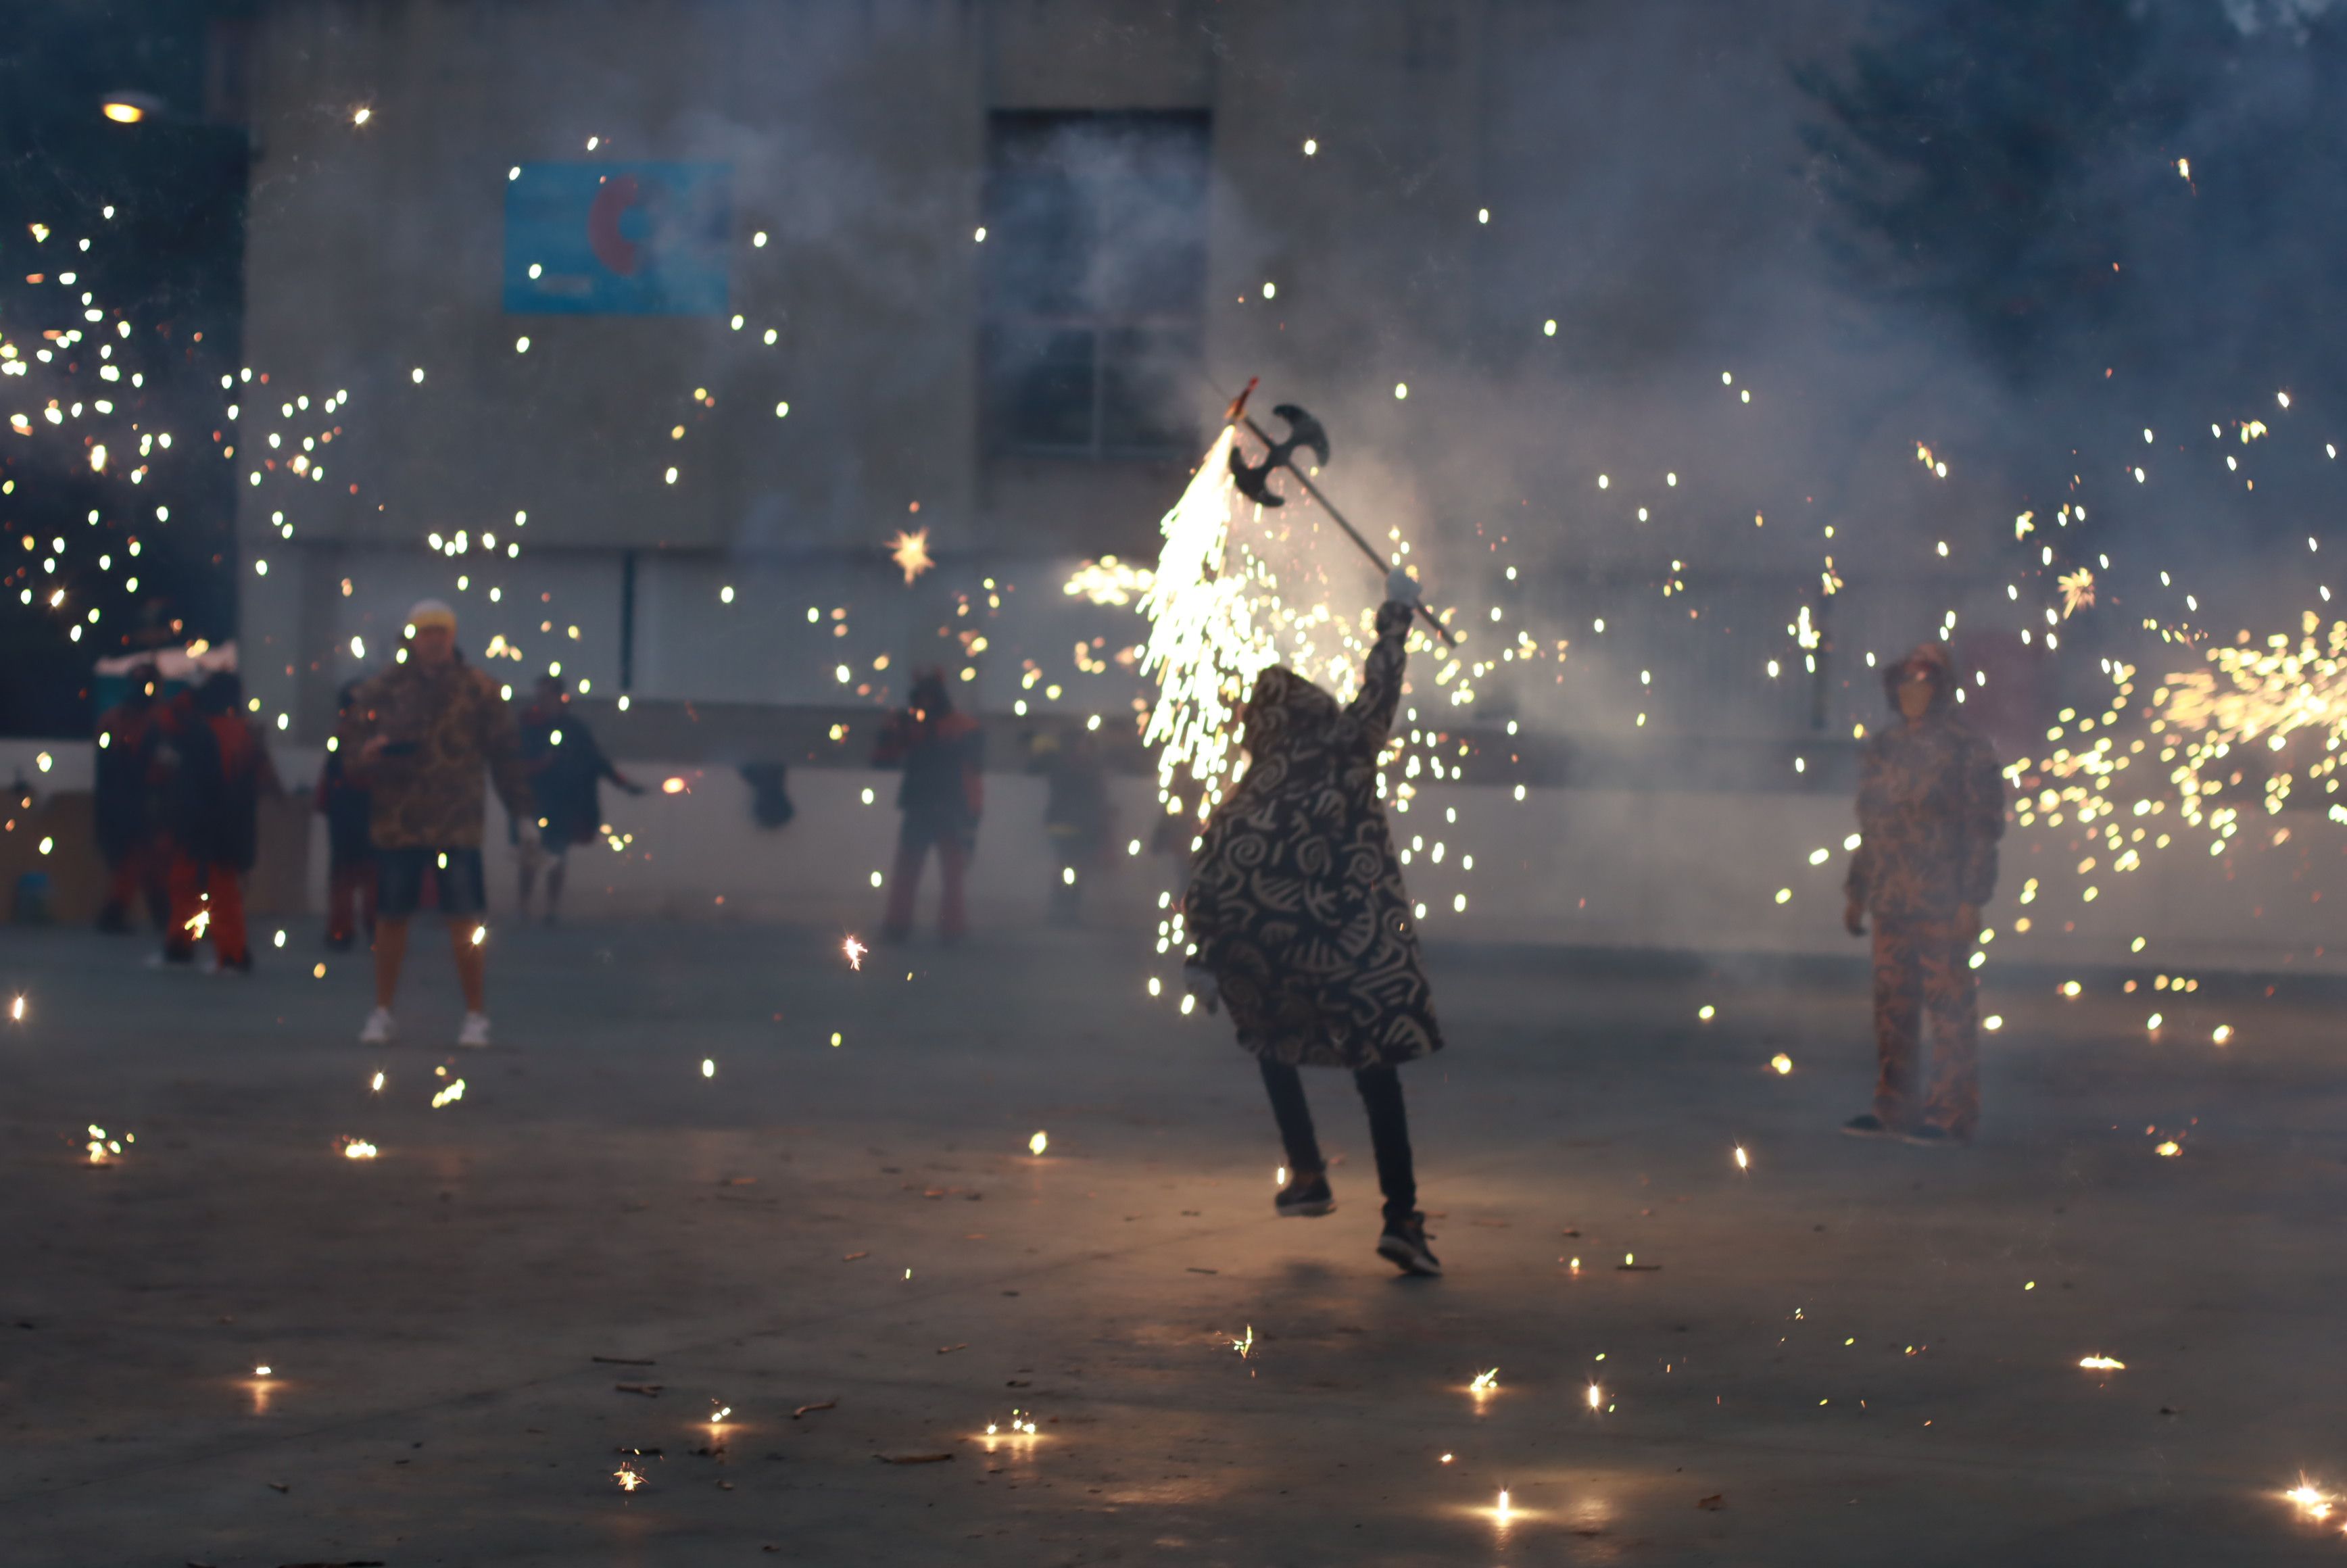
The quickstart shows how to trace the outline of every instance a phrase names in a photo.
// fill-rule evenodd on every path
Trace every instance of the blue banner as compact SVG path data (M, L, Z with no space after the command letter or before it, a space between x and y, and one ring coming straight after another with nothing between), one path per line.
M732 220L729 166L713 163L597 163L524 164L507 185L503 305L507 313L724 314L727 310Z

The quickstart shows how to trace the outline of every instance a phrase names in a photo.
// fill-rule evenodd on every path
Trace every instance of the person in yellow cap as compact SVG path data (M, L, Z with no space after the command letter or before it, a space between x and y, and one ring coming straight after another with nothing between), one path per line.
M536 841L536 818L515 719L491 677L466 665L457 647L456 612L443 601L425 599L410 610L395 667L361 684L344 712L333 743L372 794L370 835L377 855L379 883L375 955L375 1005L360 1033L362 1044L389 1044L398 1035L392 1009L407 944L409 920L418 907L427 876L436 884L438 907L446 916L466 1010L456 1044L481 1050L492 1043L484 995L486 896L482 861L486 771L526 845Z

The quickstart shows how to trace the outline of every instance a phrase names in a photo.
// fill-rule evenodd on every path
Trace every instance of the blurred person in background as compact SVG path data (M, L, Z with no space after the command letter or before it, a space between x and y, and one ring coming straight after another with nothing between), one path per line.
M1073 926L1080 917L1084 882L1101 865L1113 819L1105 771L1091 733L1076 730L1064 736L1047 733L1038 736L1030 744L1030 771L1042 773L1048 784L1044 829L1051 850L1053 869L1049 892L1050 918L1054 925Z
M386 1045L398 1036L393 1008L407 946L409 923L420 904L425 876L435 877L439 908L446 917L466 1011L456 1041L461 1048L487 1049L492 1038L485 1000L485 887L481 856L486 799L485 775L491 775L525 848L536 842L536 816L513 713L491 677L466 665L456 645L457 617L442 600L419 601L409 613L401 656L392 668L361 684L337 733L338 752L354 759L351 774L371 792L371 832L379 881L375 958L375 1005L361 1030L362 1044Z
M523 853L519 866L518 900L521 917L528 919L541 864L545 872L545 925L555 926L565 881L568 851L574 845L597 843L602 827L598 789L607 780L633 797L646 790L625 777L605 755L586 719L572 709L565 680L549 673L536 682L532 701L519 717L519 746L538 815L538 854Z
M97 844L108 869L108 893L97 921L100 931L128 933L133 903L142 898L158 928L169 927L168 847L159 841L156 810L153 743L161 677L156 666L147 663L129 671L128 695L101 717L95 766L94 822Z
M1377 792L1378 763L1398 703L1419 585L1399 568L1390 574L1359 692L1348 707L1284 666L1261 672L1240 720L1249 765L1207 821L1184 905L1191 947L1184 971L1189 994L1211 1012L1227 1004L1242 1048L1255 1055L1288 1158L1290 1179L1275 1199L1280 1216L1322 1216L1336 1207L1298 1071L1302 1065L1348 1069L1366 1107L1385 1210L1377 1252L1408 1274L1440 1275L1419 1210L1398 1065L1443 1049L1401 872Z
M897 804L902 815L898 849L891 878L882 933L889 940L905 940L913 930L916 892L929 850L936 849L943 881L940 933L949 942L966 934L965 874L983 806L983 733L974 719L954 711L942 671L932 666L917 672L907 707L891 715L879 735L873 756L875 766L901 766L903 776Z
M220 970L250 973L251 963L241 884L257 858L259 800L283 793L259 726L245 715L241 681L234 671L214 672L193 694L192 713L177 727L170 743L176 756L165 790L165 814L173 850L169 879L171 911L162 954L167 963L191 963L198 939L210 938Z
M329 851L329 907L325 945L332 950L343 951L354 946L359 929L372 941L376 923L377 876L371 834L371 801L368 787L354 776L348 758L336 743L327 753L316 789L316 807L326 822ZM360 682L346 682L338 692L337 729L348 722Z
M1856 810L1861 836L1846 881L1845 927L1854 937L1867 935L1866 917L1873 917L1873 998L1879 1073L1872 1111L1845 1122L1844 1132L1858 1137L1901 1137L1911 1143L1942 1146L1970 1143L1979 1120L1977 987L1970 958L1981 932L1981 910L1993 892L2004 819L2004 784L1994 750L1954 713L1955 674L1946 648L1929 641L1884 671L1884 684L1898 718L1869 739L1862 753ZM1924 1018L1932 1028L1932 1072L1921 1105L1916 1104Z

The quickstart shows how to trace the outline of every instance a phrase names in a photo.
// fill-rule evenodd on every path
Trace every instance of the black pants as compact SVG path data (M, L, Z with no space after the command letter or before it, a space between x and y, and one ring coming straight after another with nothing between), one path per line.
M1406 1112L1397 1069L1389 1066L1358 1070L1353 1075L1367 1112L1386 1219L1389 1221L1406 1218L1416 1211L1416 1192ZM1295 1179L1299 1181L1325 1170L1298 1068L1265 1059L1257 1059Z

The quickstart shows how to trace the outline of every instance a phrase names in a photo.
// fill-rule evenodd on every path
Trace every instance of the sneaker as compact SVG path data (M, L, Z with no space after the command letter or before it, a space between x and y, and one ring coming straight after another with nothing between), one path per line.
M490 1049L491 1043L490 1020L485 1013L468 1011L465 1017L456 1043L461 1048L479 1050Z
M1276 1194L1275 1206L1280 1217L1318 1217L1333 1212L1337 1205L1324 1172L1317 1173L1307 1179L1298 1177Z
M1408 1274L1439 1277L1442 1272L1440 1263L1427 1245L1430 1238L1424 1228L1422 1213L1413 1212L1402 1220L1389 1219L1377 1245L1377 1252Z
M378 1046L389 1045L396 1040L397 1032L395 1017L387 1008L377 1006L371 1011L363 1028L359 1040L363 1045Z
M1903 1135L1904 1142L1913 1145L1926 1147L1959 1147L1967 1141L1939 1127L1925 1122L1907 1131Z
M1898 1133L1873 1113L1866 1113L1852 1118L1841 1125L1841 1131L1846 1135L1858 1138L1877 1139L1897 1137Z

